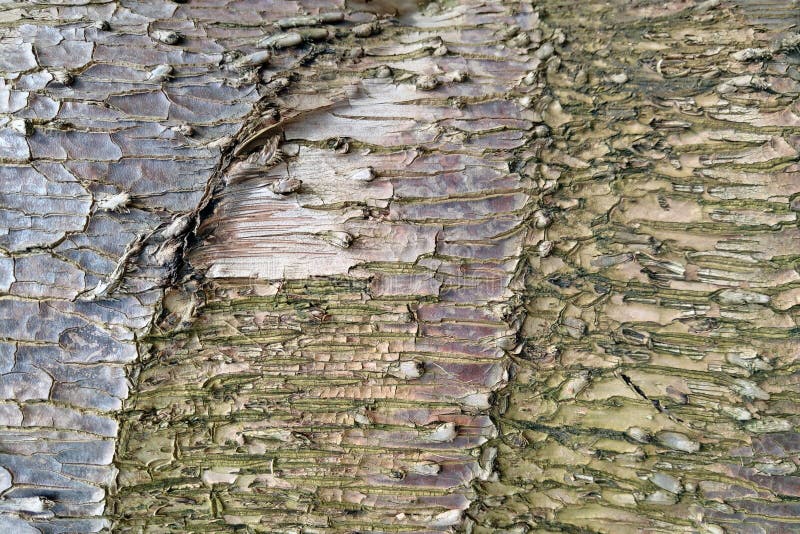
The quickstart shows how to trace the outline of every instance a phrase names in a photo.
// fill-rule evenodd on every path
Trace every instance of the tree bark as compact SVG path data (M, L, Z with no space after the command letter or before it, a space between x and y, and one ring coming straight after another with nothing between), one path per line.
M469 514L472 532L794 532L800 530L797 466L797 283L798 102L797 35L785 32L799 17L794 4L757 1L740 6L721 3L589 3L579 10L561 1L539 3L567 38L560 50L561 68L548 74L547 87L563 109L537 170L558 183L539 200L552 214L553 224L530 241L525 297L524 352L514 358L514 378L494 406L500 433L496 479L478 484L478 496Z
M3 325L0 425L0 523L11 532L792 532L798 530L797 432L798 168L798 12L784 2L540 2L239 1L126 2L12 4L2 11L0 111L10 119L0 130L0 191L7 230L0 238L0 282Z

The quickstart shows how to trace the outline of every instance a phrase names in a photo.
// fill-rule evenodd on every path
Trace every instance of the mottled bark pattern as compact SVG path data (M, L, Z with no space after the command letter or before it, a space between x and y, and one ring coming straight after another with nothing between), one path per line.
M224 50L237 47L240 38L263 33L257 28L227 29L225 20L241 20L245 11L253 24L259 20L251 2L193 8L191 12L177 3L127 0L116 2L4 2L0 14L0 114L0 250L0 368L0 425L0 490L0 530L7 532L94 532L109 524L104 518L105 492L117 476L113 461L118 425L115 414L130 391L124 365L137 360L136 337L149 331L153 313L180 255L167 253L173 218L195 209L220 162L220 147L236 132L260 96L254 83L220 66Z
M206 0L55 0L2 4L0 21L0 530L11 532L543 532L800 532L797 411L800 95L798 7L794 0L704 1L482 1Z
M735 5L709 1L686 10L686 3L589 2L574 10L572 3L544 1L540 5L567 37L558 51L563 66L547 76L547 85L564 109L553 125L553 144L543 151L537 171L559 183L540 200L553 217L553 225L529 242L525 325L526 349L515 361L513 377L499 408L498 481L478 484L479 499L470 513L472 532L703 532L787 533L800 531L798 438L798 256L797 195L800 190L798 36L785 28L798 21L797 5L790 2L751 2L744 11Z
M544 141L537 139L536 126L542 127L540 87L521 80L543 67L548 57L536 57L530 40L544 40L537 13L528 5L478 2L410 11L393 19L352 5L346 24L353 31L331 40L332 51L275 74L291 81L283 91L265 99L265 109L236 139L233 158L216 184L187 257L193 278L165 299L165 313L157 328L121 423L118 489L112 508L119 530L226 530L238 526L264 532L380 531L415 532L453 531L476 496L471 483L490 477L496 449L479 447L497 435L488 413L492 392L506 384L507 351L517 348L518 313L513 301L518 265L533 208L529 191L535 186L512 162L533 158Z

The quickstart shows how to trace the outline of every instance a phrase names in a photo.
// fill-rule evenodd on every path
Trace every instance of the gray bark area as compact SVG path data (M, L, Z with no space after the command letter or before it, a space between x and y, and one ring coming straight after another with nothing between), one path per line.
M798 6L791 2L574 2L559 1L375 2L190 0L185 2L109 1L2 3L0 24L0 528L10 532L702 532L800 532L797 420L798 242L800 46Z

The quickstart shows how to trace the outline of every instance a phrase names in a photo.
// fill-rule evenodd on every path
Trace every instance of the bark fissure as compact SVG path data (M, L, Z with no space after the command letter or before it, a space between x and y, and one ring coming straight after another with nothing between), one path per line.
M535 96L537 87L519 87L519 80L542 62L505 42L500 27L512 21L531 31L539 25L535 12L523 6L516 12L498 2L489 4L485 30L475 28L465 7L442 9L442 22L418 28L419 13L381 22L381 33L361 42L356 54L332 54L295 68L286 91L268 98L277 113L246 124L233 149L234 155L198 226L198 239L186 256L193 272L164 297L164 311L137 371L137 388L123 415L118 455L119 487L112 506L119 530L226 530L237 526L259 531L384 530L401 532L450 531L459 524L474 495L470 482L491 476L495 449L480 446L497 434L488 413L492 392L506 382L506 352L518 346L516 308L508 307L531 206L529 181L508 167L508 159L527 159L538 149L525 147L541 117L516 99ZM409 56L392 44L416 33L439 37L440 44ZM452 47L496 49L495 57L477 59Z

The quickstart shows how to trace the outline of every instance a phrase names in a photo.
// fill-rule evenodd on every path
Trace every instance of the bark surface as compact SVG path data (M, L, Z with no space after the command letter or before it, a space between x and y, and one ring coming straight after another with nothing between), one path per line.
M188 2L109 1L5 4L0 12L0 211L5 232L0 237L0 366L0 526L11 532L791 532L800 531L797 414L798 269L800 36L797 5L787 2L564 2L386 2L192 0Z
M166 309L123 418L119 452L120 484L114 507L121 529L227 530L232 524L270 532L326 531L448 531L461 522L463 513L475 496L470 484L491 474L495 449L478 449L497 432L488 415L491 393L507 381L505 351L516 345L515 309L508 306L530 215L532 180L509 168L509 160L530 158L537 148L528 141L541 114L518 103L517 98L537 99L539 87L519 81L545 62L531 53L526 31L536 31L540 20L531 7L477 1L384 19L380 10L368 37L336 39L331 45L343 48L292 68L293 83L270 102L279 113L265 113L240 136L232 160L215 187L187 257L191 272L204 275L167 296ZM373 18L356 10L350 17Z
M561 69L548 73L547 86L563 109L537 170L559 184L540 199L554 224L529 241L525 302L525 351L514 359L514 377L496 407L500 436L496 480L478 485L479 498L470 512L472 532L800 532L800 480L797 476L798 249L797 194L800 189L798 99L797 5L781 2L754 2L741 6L709 1L690 7L683 3L588 3L579 10L562 1L539 3L568 38L560 49Z

